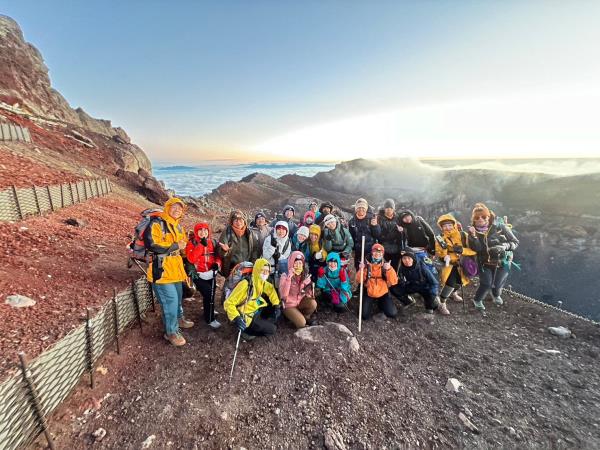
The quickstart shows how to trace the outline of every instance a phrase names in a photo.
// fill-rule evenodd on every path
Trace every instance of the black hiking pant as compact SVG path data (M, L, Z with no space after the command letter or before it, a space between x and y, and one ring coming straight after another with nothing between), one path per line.
M258 311L254 316L252 321L250 325L244 332L249 335L256 336L273 336L278 328L275 323L275 319L273 314L274 310L273 306L268 306Z
M426 289L410 288L406 288L405 286L397 285L392 287L393 294L396 296L403 305L407 305L411 303L410 298L409 300L408 295L413 294L418 294L424 299L424 303L425 309L432 310L436 309L435 300L436 296L432 294L430 290Z
M478 302L483 301L490 291L494 297L498 297L502 295L502 290L507 280L509 273L504 267L500 267L496 268L487 266L483 266L479 275L479 286L475 294L474 302Z
M389 292L384 295L380 297L376 298L371 297L367 295L363 295L363 301L362 320L369 320L373 314L374 304L378 304L379 308L387 317L392 318L397 316L398 311ZM363 292L366 294L366 288Z
M212 291L212 284L217 280L205 280L198 278L194 279L194 283L197 289L201 293L203 300L203 313L204 319L207 324L211 323L214 319L214 294Z

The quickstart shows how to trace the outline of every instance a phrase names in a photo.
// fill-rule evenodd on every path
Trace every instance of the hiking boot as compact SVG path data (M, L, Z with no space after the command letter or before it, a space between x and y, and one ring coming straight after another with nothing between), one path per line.
M221 327L221 323L215 319L209 323L208 324L211 328L215 330Z
M317 325L317 318L313 316L307 319L306 320L306 326L312 326Z
M496 305L501 306L503 305L503 299L499 296L493 298L495 299L493 300Z
M454 291L451 296L452 299L456 302L463 302L463 298L459 295L457 291Z
M438 309L441 315L450 315L450 311L449 311L445 302L441 302L441 303Z
M242 332L241 335L242 339L244 339L246 341L250 341L256 338L256 336L248 334L244 332Z
M186 341L181 334L177 333L176 334L164 335L164 338L168 341L173 345L177 347L182 346L186 344Z
M402 303L402 308L405 309L406 309L412 306L416 303L416 301L413 296L409 295L405 298L407 298L408 303Z
M427 314L432 315L434 314L434 310L432 309L426 309L425 312Z
M194 326L194 322L192 321L187 320L183 317L182 317L180 318L179 319L179 327L183 329L188 328L190 328Z
M473 303L476 309L482 312L485 311L485 307L482 300L477 302L473 300Z

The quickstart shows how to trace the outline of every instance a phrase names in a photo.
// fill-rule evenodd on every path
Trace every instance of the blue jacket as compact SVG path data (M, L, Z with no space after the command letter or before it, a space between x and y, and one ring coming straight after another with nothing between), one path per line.
M402 264L400 265L399 282L399 286L410 293L424 291L428 291L434 296L438 295L439 284L438 280L426 266L422 260L416 259L412 267L407 267Z
M342 269L340 256L334 252L329 254L326 259L327 263L331 260L336 260L338 264L338 268L334 271L331 271L327 265L324 269L324 275L319 277L316 284L317 287L328 293L334 289L340 292L344 291L346 295L340 295L342 302L346 303L348 299L352 297L350 281L345 269Z

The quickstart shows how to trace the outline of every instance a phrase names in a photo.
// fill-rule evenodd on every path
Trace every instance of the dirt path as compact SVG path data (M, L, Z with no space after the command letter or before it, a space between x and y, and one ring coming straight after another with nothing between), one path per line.
M485 319L470 307L465 315L460 304L451 304L452 316L426 316L419 305L393 321L380 318L365 323L359 338L360 352L349 351L347 336L328 326L318 330L319 342L310 344L297 338L289 324L282 325L274 339L259 338L241 345L233 383L228 381L236 334L228 324L215 332L200 324L185 333L190 344L178 350L164 343L159 319L153 315L142 336L137 329L125 335L122 355L110 354L100 363L109 373L97 376L98 385L93 392L82 383L49 423L59 448L101 448L138 449L149 436L156 436L150 448L318 448L338 442L338 448L382 448L386 447L467 448L600 448L600 331L596 326L507 296L507 305L501 309L491 306ZM356 333L355 315L319 312L319 324L330 321L340 322ZM549 334L546 326L565 325L575 333L575 338L561 339ZM458 393L448 392L444 386L451 376L465 384ZM185 305L188 317L197 318L200 313L199 301ZM479 431L469 431L458 417L462 411ZM101 427L108 431L104 439L95 443L91 433ZM542 353L545 349L558 350L560 354Z

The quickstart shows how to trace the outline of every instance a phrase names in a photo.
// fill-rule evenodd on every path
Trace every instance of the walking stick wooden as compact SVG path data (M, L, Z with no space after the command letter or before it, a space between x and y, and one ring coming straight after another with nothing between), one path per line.
M361 332L362 318L362 307L363 293L364 275L363 271L365 267L360 269L360 279L359 304L358 331ZM365 241L365 237L363 234L361 244L361 263L364 267L364 262Z

